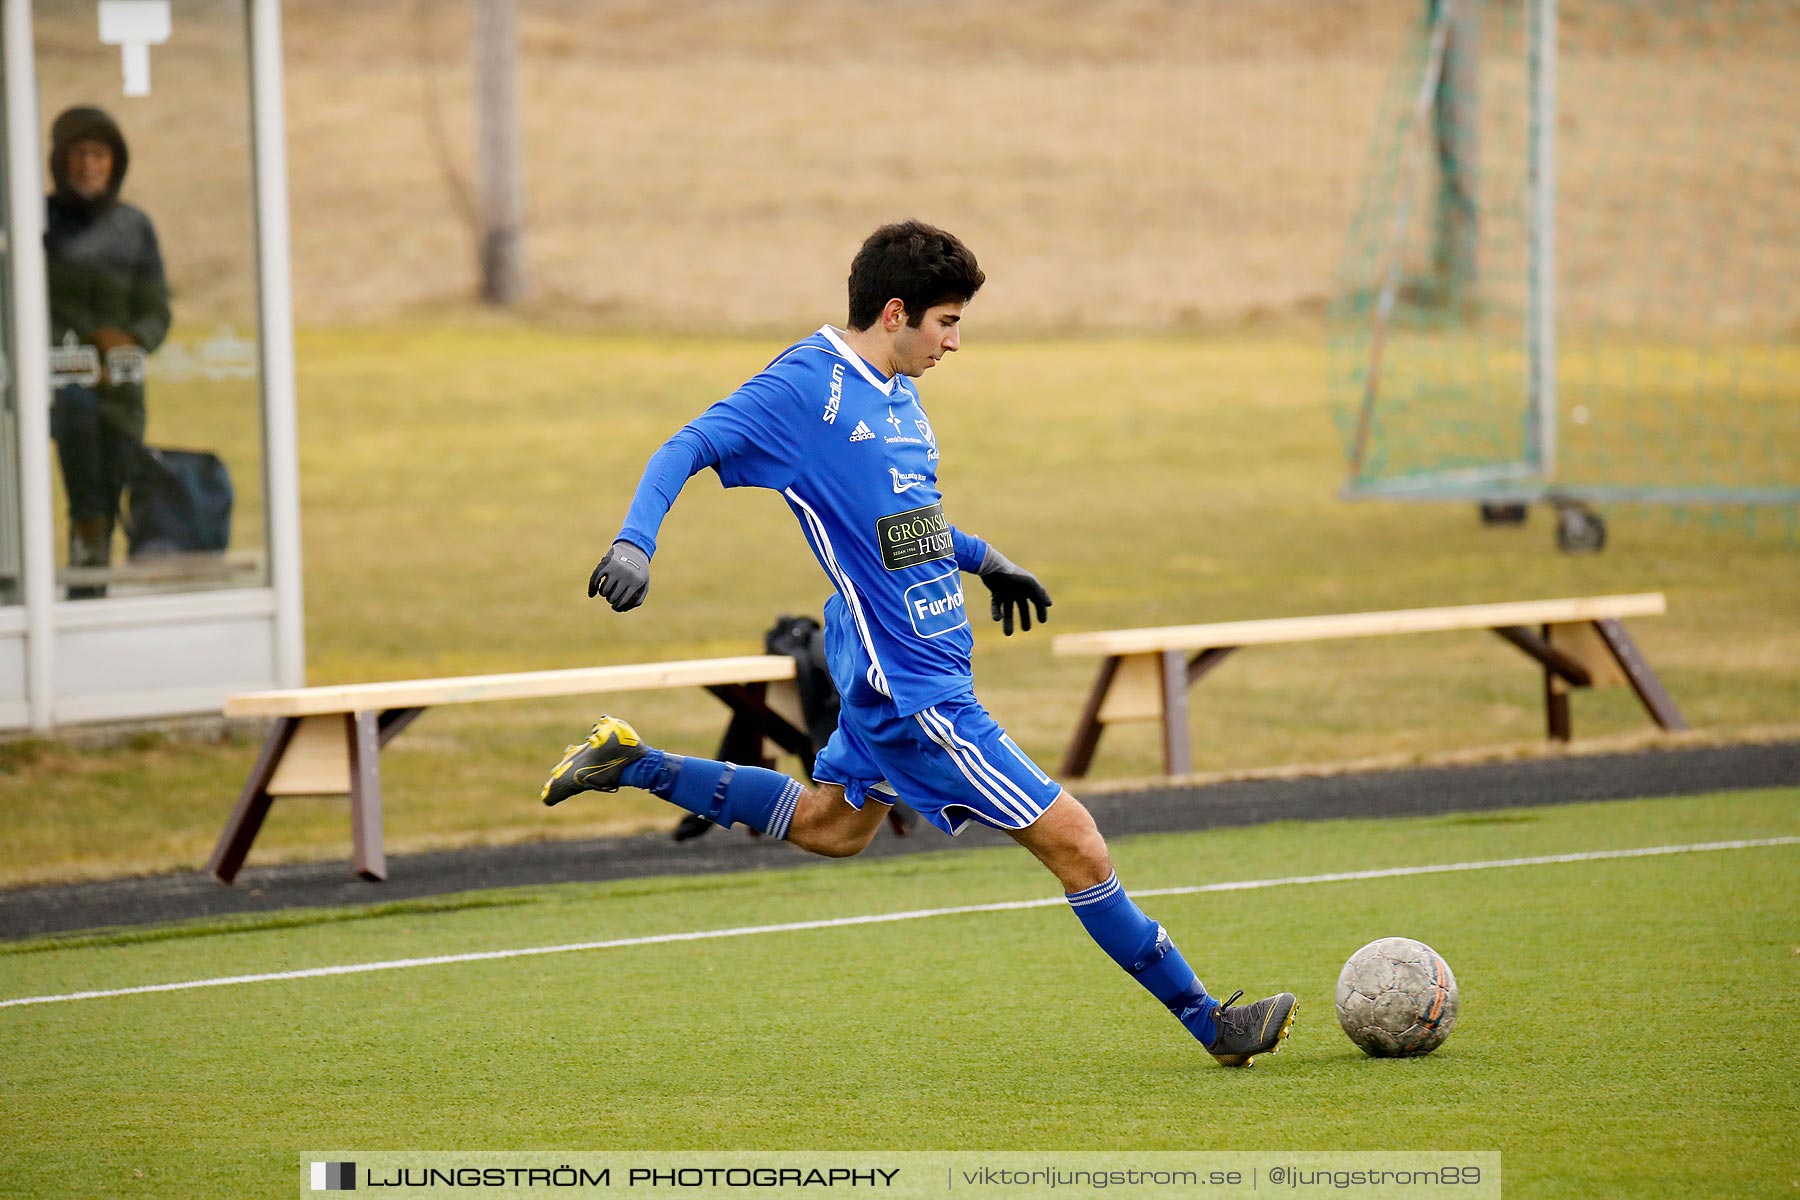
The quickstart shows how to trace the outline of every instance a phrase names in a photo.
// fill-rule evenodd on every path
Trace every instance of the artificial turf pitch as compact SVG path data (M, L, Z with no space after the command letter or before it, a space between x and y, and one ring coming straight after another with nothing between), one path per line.
M1302 1006L1288 1047L1246 1071L1219 1068L1091 945L1062 905L0 1008L0 1094L8 1145L0 1195L234 1196L286 1193L301 1149L784 1149L1501 1150L1508 1195L1793 1194L1800 1058L1788 1033L1800 1015L1800 846L1782 845L1144 898L1215 992L1295 990ZM1022 851L1003 848L750 874L544 887L356 911L305 912L10 946L0 952L0 999L326 966L1055 897L1054 885ZM1113 847L1121 878L1134 890L1800 834L1800 789L1413 819L1286 824L1121 840ZM1368 1060L1338 1031L1330 997L1340 963L1363 942L1391 933L1430 942L1456 969L1463 1004L1455 1033L1438 1053L1416 1060Z

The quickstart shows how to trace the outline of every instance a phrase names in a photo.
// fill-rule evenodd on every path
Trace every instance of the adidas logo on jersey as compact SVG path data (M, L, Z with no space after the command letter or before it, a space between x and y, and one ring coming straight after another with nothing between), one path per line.
M848 440L853 443L873 439L874 435L865 422L859 420Z

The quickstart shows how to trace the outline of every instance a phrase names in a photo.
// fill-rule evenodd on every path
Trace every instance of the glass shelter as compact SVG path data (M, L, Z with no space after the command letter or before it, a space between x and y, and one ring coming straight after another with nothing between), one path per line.
M0 533L0 730L209 712L235 691L302 685L304 673L279 0L0 0Z

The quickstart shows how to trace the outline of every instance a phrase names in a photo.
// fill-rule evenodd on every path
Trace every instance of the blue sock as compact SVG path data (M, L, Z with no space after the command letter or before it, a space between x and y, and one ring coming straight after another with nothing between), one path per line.
M1115 873L1101 884L1066 896L1073 911L1092 938L1117 964L1162 1002L1203 1045L1211 1044L1218 1035L1212 1015L1218 1006L1159 924L1148 918L1126 894Z
M625 767L620 782L645 790L726 828L740 823L777 839L785 839L803 785L787 776L765 769L677 755L649 748L644 755Z

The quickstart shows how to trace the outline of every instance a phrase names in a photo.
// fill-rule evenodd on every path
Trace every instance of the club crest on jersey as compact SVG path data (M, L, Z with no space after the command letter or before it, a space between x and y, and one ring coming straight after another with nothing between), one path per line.
M863 441L872 440L875 436L864 421L859 420L849 438L851 443Z
M823 421L828 424L835 424L841 405L844 374L844 367L842 363L835 363L832 369L828 397L823 414Z
M928 446L927 459L934 462L940 458L940 454L937 441L928 420L922 417L914 422Z

